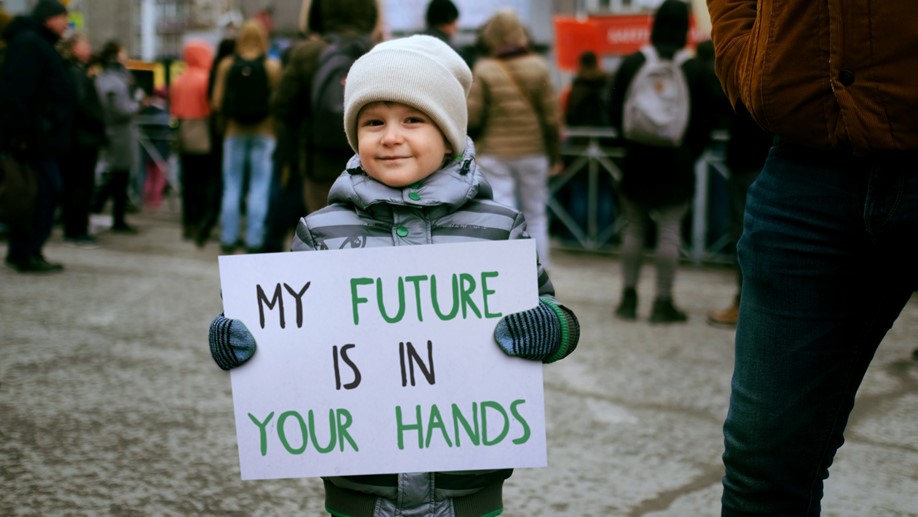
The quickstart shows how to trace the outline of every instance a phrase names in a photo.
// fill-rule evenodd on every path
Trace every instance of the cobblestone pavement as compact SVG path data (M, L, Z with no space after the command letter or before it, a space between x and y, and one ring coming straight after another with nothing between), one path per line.
M177 213L165 209L133 216L141 234L127 237L101 232L99 249L69 248L56 235L45 251L48 258L66 264L64 273L33 277L0 268L0 515L322 515L322 488L319 479L240 481L229 378L212 363L206 346L207 324L221 309L215 242L202 251L181 239ZM687 325L651 326L646 321L654 275L649 267L640 288L642 321L625 323L610 318L621 285L615 257L557 252L552 276L560 297L578 313L584 330L577 354L544 369L550 467L517 470L506 486L506 516L694 516L719 514L722 439L721 428L729 393L733 331L706 326L703 314L728 302L734 293L731 270L684 267L678 275L675 297L691 316ZM879 350L863 384L846 438L827 483L824 516L918 516L918 363L909 359L918 342L918 297L911 302Z

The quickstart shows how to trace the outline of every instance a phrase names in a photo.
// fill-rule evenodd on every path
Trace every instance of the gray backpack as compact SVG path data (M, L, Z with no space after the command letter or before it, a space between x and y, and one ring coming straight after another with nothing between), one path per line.
M690 56L683 49L676 53L673 59L661 59L652 45L648 45L640 49L646 60L637 73L626 91L623 112L623 135L625 139L641 144L664 147L677 147L681 145L688 124L690 107L688 85L681 66Z

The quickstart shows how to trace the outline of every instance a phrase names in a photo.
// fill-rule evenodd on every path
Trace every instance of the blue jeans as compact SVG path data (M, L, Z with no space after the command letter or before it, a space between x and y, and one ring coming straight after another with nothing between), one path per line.
M265 135L235 135L224 138L223 181L223 193L221 211L221 243L225 246L234 246L239 238L240 224L240 205L246 169L248 167L249 177L246 201L246 222L245 244L248 249L255 251L260 250L264 244L272 171L272 157L275 146L275 137Z
M737 250L744 279L736 338L735 365L729 409L724 426L725 443L722 515L819 515L824 481L837 450L844 442L843 435L859 386L881 340L918 286L918 246L918 167L915 152L869 159L804 149L780 142L773 148L761 173L748 192L743 234Z

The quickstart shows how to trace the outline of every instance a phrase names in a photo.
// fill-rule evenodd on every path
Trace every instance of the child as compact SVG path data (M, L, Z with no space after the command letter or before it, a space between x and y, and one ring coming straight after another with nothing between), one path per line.
M475 163L473 145L466 135L466 97L473 77L467 65L448 45L430 36L415 36L381 43L353 64L345 86L345 131L351 146L357 153L331 189L328 207L302 218L292 245L295 251L432 244L455 242L528 238L521 214L495 202ZM512 468L486 471L402 474L324 478L327 510L334 516L429 515L462 517L496 516L502 512L502 482L512 474ZM559 360L574 351L579 338L579 325L573 313L553 299L553 287L540 264L538 271L540 302L536 308L502 317L495 330L495 341L507 355L548 362ZM241 321L218 317L212 322L209 341L214 359L223 370L237 367L249 359L255 350L254 340Z

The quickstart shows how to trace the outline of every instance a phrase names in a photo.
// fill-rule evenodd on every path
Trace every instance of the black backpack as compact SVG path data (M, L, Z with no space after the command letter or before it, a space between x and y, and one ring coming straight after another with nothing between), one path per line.
M338 35L331 35L328 39L328 45L320 52L314 74L311 81L310 98L310 116L308 121L310 138L314 147L323 150L348 152L350 148L344 130L344 83L348 72L352 64L372 47L369 37L349 37Z
M267 118L270 113L270 86L265 65L265 56L263 55L253 60L247 60L236 54L226 79L222 111L224 116L243 124L255 124Z

